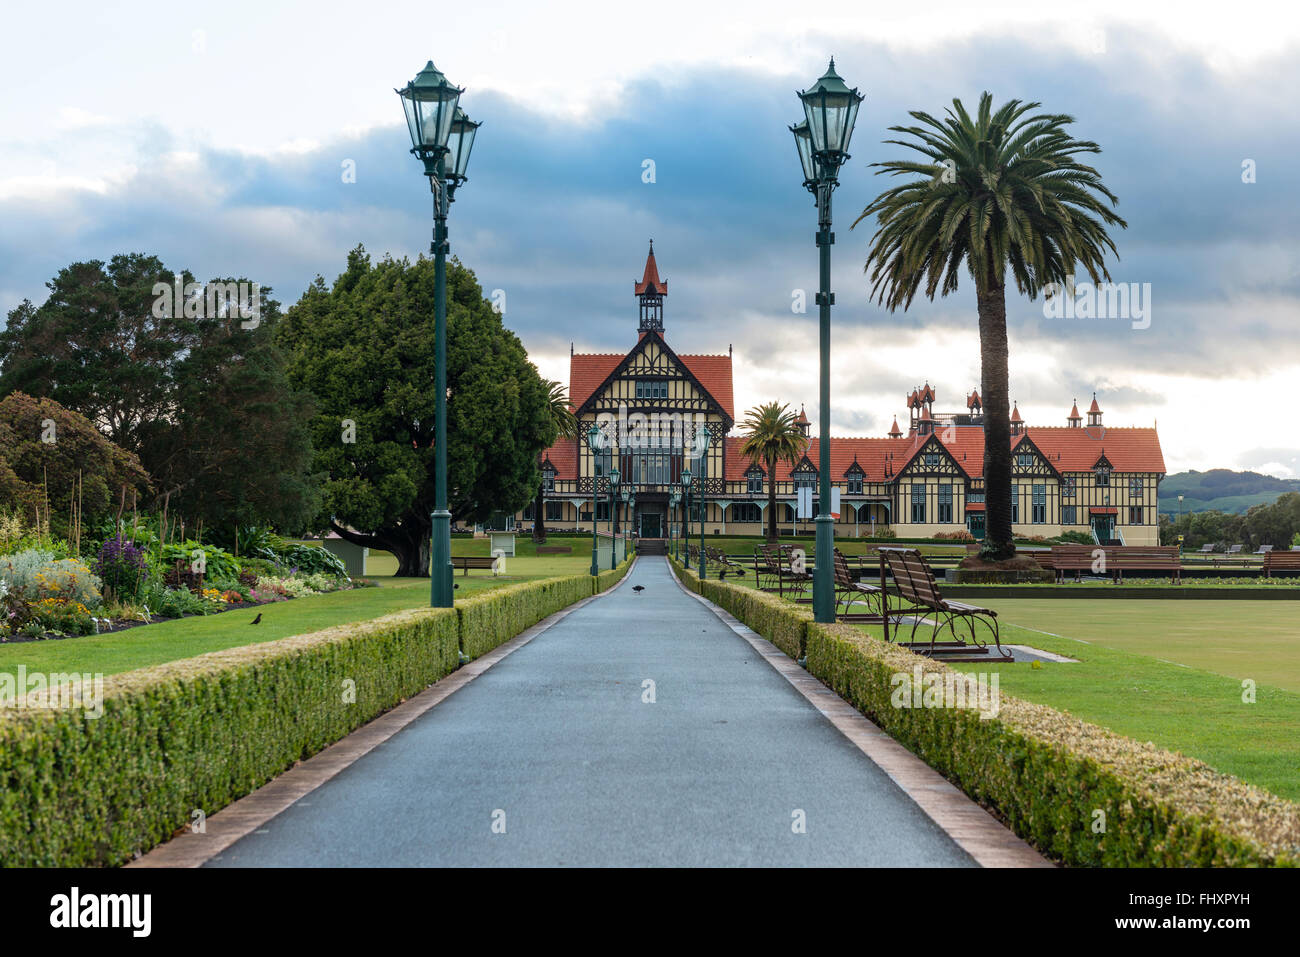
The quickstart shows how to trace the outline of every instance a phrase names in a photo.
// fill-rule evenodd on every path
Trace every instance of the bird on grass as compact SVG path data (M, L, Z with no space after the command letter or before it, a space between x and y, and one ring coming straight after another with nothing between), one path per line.
M633 586L634 593L639 593L644 590L644 586L638 584Z
M262 618L262 614L259 612L255 619L249 624L255 625L259 624Z

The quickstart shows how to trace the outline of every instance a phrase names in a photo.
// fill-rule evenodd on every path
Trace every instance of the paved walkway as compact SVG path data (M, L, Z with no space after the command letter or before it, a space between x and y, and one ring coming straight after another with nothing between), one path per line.
M706 606L678 588L662 558L641 558L622 586L570 614L211 862L208 866L741 865L973 866L974 862L831 723ZM654 703L644 703L645 681L653 681ZM805 820L804 834L791 826Z

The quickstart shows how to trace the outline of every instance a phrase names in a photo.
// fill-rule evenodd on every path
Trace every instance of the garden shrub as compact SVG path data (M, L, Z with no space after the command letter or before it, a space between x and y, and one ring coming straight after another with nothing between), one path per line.
M10 589L25 601L32 603L48 598L59 598L80 603L88 608L98 608L102 602L100 579L77 558L56 558L56 552L45 549L29 549L10 556L0 556L0 575L8 584Z
M101 580L104 592L116 601L135 601L141 596L149 578L147 558L144 551L119 536L106 540L99 550L95 566L95 572Z

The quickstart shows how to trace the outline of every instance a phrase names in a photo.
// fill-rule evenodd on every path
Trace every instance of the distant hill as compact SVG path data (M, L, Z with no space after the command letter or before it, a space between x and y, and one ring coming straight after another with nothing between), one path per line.
M1176 496L1183 493L1184 499L1181 507L1183 512L1218 510L1230 513L1244 513L1252 506L1273 503L1283 492L1300 491L1300 480L1282 479L1251 471L1240 472L1224 469L1215 469L1202 472L1192 471L1170 474L1161 482L1159 490L1159 512L1176 515L1180 507Z

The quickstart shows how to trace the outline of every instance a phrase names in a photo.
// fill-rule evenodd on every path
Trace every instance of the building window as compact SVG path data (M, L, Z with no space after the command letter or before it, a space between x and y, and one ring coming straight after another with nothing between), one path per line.
M847 477L846 486L847 494L862 494L863 490L863 480L862 475L852 474Z
M1064 479L1064 485L1062 488L1062 496L1066 498L1071 498L1075 495L1077 487L1077 476L1066 476Z
M951 485L940 485L938 492L938 523L951 523L953 520L953 490Z
M606 499L597 501L597 505L596 514L598 522L610 522L610 502Z
M1031 520L1033 524L1046 524L1046 485L1033 485L1031 492L1032 505Z
M1011 490L1011 501L1012 523L1019 524L1019 490L1017 486L1013 484Z
M985 494L984 490L972 490L968 491L967 500L968 503L985 503Z
M593 452L595 464L595 476L605 476L609 475L612 465L612 449L608 444L605 448L597 452Z
M797 472L793 476L795 487L796 489L805 487L816 488L817 482L816 472L812 471Z
M640 399L666 399L668 395L668 383L666 379L638 379L635 386L635 398Z
M1096 486L1100 487L1109 487L1110 469L1105 466L1100 466L1095 471Z
M923 523L926 521L925 514L925 485L915 484L911 486L911 523Z
M621 482L636 485L670 485L672 480L672 456L668 453L638 453L627 456L628 464L628 474L621 477ZM703 464L705 460L702 458L695 463L699 478L703 478Z
M935 469L939 467L940 461L940 455L936 452L930 452L923 455L923 463L926 468Z
M1076 506L1062 506L1061 511L1061 525L1073 525L1077 524Z
M747 474L747 493L761 493L763 490L763 473L754 469Z
M1144 523L1144 509L1140 506L1130 506L1129 511L1129 524L1134 525L1140 525Z
M544 492L553 492L556 472L549 467L542 470L542 487Z
M1129 481L1129 489L1131 497L1141 498L1143 490L1142 485L1142 478L1138 476L1132 476Z
M757 523L761 521L761 513L758 505L754 503L737 503L732 506L732 511L731 520L735 522L747 523Z
M1034 457L1032 453L1019 453L1017 456L1017 463L1019 467L1027 469L1032 467L1034 463Z
M563 502L549 501L545 503L546 521L554 522L563 520Z

